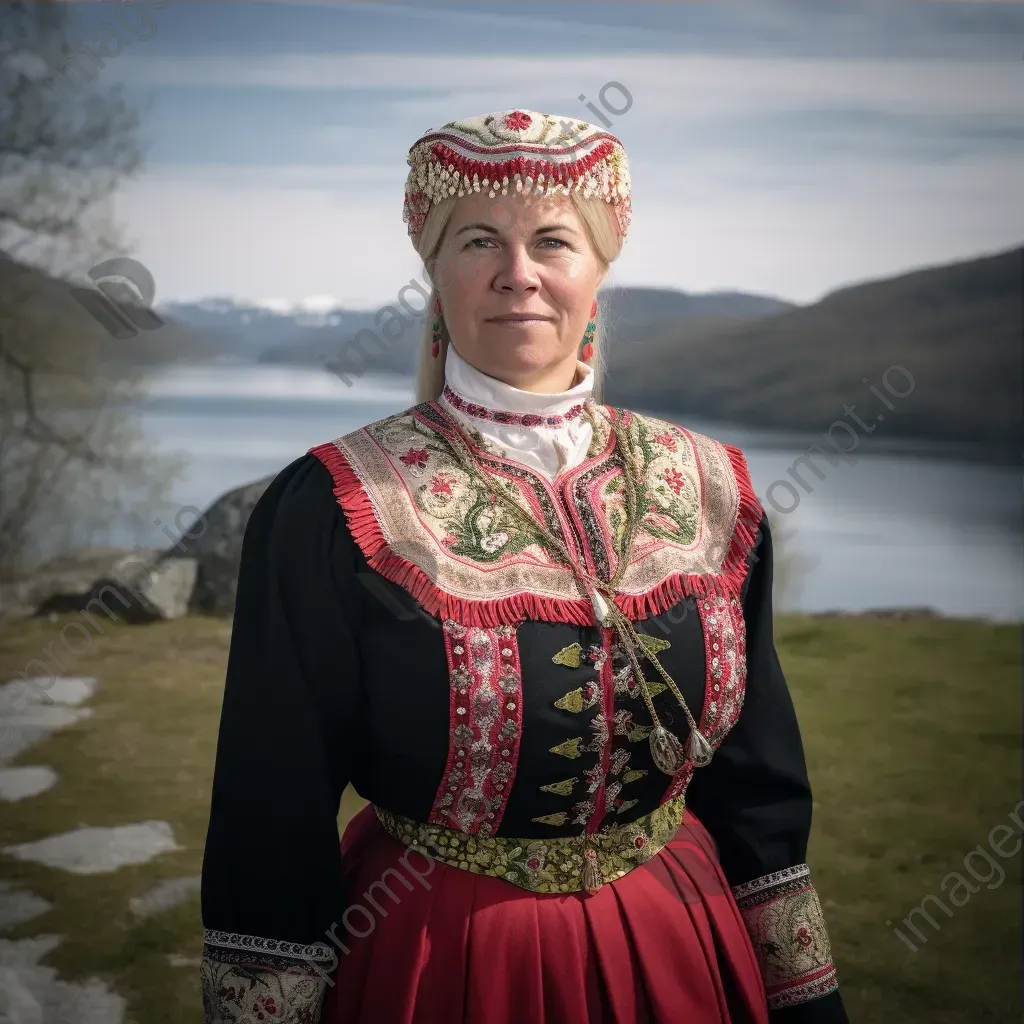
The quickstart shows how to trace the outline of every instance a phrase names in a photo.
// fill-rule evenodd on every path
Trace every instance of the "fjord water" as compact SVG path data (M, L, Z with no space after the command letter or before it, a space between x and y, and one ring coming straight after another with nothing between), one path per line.
M928 606L943 614L1017 621L1024 617L1021 540L1021 476L1018 468L987 464L925 444L897 447L879 430L862 438L849 460L833 465L819 457L820 477L803 466L798 472L801 487L789 470L812 442L828 446L822 439L700 421L665 412L665 418L744 449L758 497L774 499L778 510L769 509L779 528L777 605L784 609L811 611ZM179 367L150 376L140 409L143 426L158 450L182 453L186 465L170 491L175 506L203 509L228 490L276 472L311 447L413 404L412 383L404 378L363 376L346 384L326 371L222 363L216 366ZM167 541L154 526L152 538L118 536L115 526L112 543L164 545Z

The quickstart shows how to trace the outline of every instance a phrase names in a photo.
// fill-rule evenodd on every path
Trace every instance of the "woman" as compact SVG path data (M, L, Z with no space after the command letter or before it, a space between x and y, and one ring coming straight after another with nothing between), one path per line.
M203 987L207 1021L437 1024L846 1021L822 915L805 860L812 803L796 719L772 642L771 539L741 452L671 423L602 405L597 290L621 247L630 221L630 178L620 141L586 122L516 110L456 121L423 136L410 150L404 219L433 284L434 317L423 336L417 405L312 449L278 474L254 510L245 533L203 872ZM369 803L337 838L338 801L349 781Z

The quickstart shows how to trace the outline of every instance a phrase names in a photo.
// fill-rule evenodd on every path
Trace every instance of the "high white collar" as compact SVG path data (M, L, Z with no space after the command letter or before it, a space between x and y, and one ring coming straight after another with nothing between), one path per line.
M582 407L592 396L594 382L593 369L581 361L576 364L581 380L568 390L554 394L523 391L485 374L464 360L449 343L446 356L445 371L447 389L440 399L447 409L483 435L485 439L504 451L508 457L534 468L552 480L561 472L578 464L584 458L592 437L592 428L588 419L582 413Z
M446 382L459 397L493 412L506 412L514 414L536 414L546 416L564 416L591 396L594 383L592 368L581 361L577 361L577 371L581 378L577 384L565 391L554 393L531 392L518 389L484 373L459 356L453 345L448 344L445 365Z

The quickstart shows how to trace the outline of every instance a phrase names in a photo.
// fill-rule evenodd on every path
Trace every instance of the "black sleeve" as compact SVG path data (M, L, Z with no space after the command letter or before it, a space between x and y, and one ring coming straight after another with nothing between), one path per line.
M342 909L338 815L341 794L349 778L360 715L359 660L355 639L354 546L327 469L312 455L304 455L277 475L253 509L244 534L214 773L211 810L203 864L201 893L204 939L201 975L206 1024L239 1019L319 1020L325 989L337 964L327 935Z
M798 722L774 644L772 600L773 554L768 518L762 515L757 542L749 555L750 569L742 592L747 668L745 700L740 717L707 766L696 770L688 792L688 804L716 842L720 860L747 927L762 970L772 1024L849 1024L838 988L823 913L805 861L811 823L811 794Z

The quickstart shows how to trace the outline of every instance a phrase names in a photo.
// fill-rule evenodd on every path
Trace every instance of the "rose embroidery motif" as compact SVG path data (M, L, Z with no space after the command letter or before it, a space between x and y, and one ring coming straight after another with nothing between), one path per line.
M686 483L685 476L676 469L672 468L666 472L665 477L666 482L676 495L679 495Z
M453 493L453 485L455 478L450 474L441 472L437 474L431 482L431 493L436 494L443 494L451 497Z
M444 561L437 566L439 590L449 574L464 573L466 564L486 567L500 578L502 587L513 585L517 565L548 556L539 538L504 506L538 499L548 517L547 498L529 477L514 479L502 476L491 483L498 493L462 470L446 430L438 431L432 419L406 413L383 420L359 440L359 447L381 449L406 489L405 493L415 513L415 529ZM642 514L640 523L653 573L666 572L678 562L701 567L714 544L703 541L700 464L686 435L655 419L636 416L629 420L629 451L617 454L609 443L610 430L602 417L597 417L589 458L602 458L600 471L580 480L576 500L589 506L593 524L587 528L586 544L598 551L605 547L611 563L621 558L627 528L624 457L635 463L637 492L633 498ZM724 469L709 478L715 488L719 478L727 481L730 468L724 454L709 442L697 441ZM660 544L674 545L687 550L662 552ZM466 429L473 450L478 447L471 431ZM566 598L576 590L565 583ZM715 565L724 555L709 558ZM495 120L502 126L506 113ZM700 556L689 553L699 546Z
M428 459L428 453L426 449L420 448L411 448L407 451L399 456L400 461L407 465L416 467L421 469L426 466Z
M532 124L532 118L523 112L518 110L513 112L505 118L505 127L511 130L520 131L526 130Z

